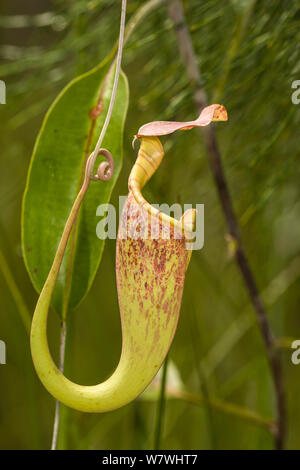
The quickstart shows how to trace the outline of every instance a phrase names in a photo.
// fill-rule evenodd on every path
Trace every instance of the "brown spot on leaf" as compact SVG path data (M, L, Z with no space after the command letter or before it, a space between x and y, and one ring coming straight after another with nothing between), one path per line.
M103 102L100 100L96 106L92 108L89 112L89 116L90 116L92 120L96 120L98 116L102 113L103 107Z

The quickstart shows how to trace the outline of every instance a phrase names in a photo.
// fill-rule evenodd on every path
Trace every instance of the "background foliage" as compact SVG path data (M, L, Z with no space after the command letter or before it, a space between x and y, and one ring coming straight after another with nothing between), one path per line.
M287 448L300 448L299 366L291 364L291 340L300 337L299 296L300 279L299 131L300 107L291 103L292 81L300 78L300 6L298 0L250 1L188 0L184 4L205 87L211 102L218 101L225 105L229 114L229 122L216 127L227 177L242 231L244 243L282 353L288 412ZM55 403L36 378L30 355L27 328L37 297L25 269L20 246L20 222L21 204L31 152L45 112L58 93L71 79L98 64L109 52L118 34L120 2L108 0L46 1L31 0L25 3L18 0L13 2L1 1L0 32L0 77L7 83L7 104L0 107L2 146L0 165L0 289L1 295L0 338L7 343L7 365L0 367L0 448L5 449L48 448L51 438ZM165 137L166 159L144 193L151 202L205 203L205 245L202 251L194 253L188 272L180 321L170 355L187 390L207 398L198 406L183 400L167 399L162 448L187 449L270 449L274 445L269 431L263 426L213 405L216 398L254 411L266 418L274 417L274 396L264 349L249 301L226 240L226 229L201 141L196 130ZM136 154L131 147L132 137L140 125L150 120L165 119L187 120L195 118L193 102L166 9L162 5L141 23L125 47L123 67L129 79L130 102L124 137L124 165L113 195L113 203L127 193L127 179ZM108 377L117 364L121 346L120 327L114 271L115 241L107 241L101 265L90 294L72 315L67 349L66 374L79 383L93 384ZM141 399L120 410L105 415L89 415L63 409L59 446L66 448L112 449L147 448L152 444L156 403ZM57 357L59 318L53 313L49 326L51 348ZM145 2L129 0L128 17Z

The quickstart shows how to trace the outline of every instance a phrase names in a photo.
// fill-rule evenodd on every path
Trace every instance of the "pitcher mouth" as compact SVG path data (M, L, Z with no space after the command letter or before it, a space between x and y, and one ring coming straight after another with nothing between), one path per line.
M143 197L142 190L144 186L148 181L159 166L164 156L164 150L162 144L157 136L147 137L141 137L141 144L135 164L130 174L128 185L130 193L132 193L135 202L145 210L152 220L158 220L162 225L171 229L180 234L180 238L184 238L187 242L191 243L195 238L194 231L197 211L195 209L186 211L179 219L170 216L153 206ZM182 209L180 213L182 214Z
M141 192L134 188L129 187L130 192L135 202L142 210L146 212L149 219L149 223L155 225L155 221L159 222L164 228L168 227L175 232L179 233L180 237L177 238L184 238L187 242L192 243L195 239L195 231L197 211L196 209L189 209L184 212L182 216L178 219L167 214L158 209L145 200Z

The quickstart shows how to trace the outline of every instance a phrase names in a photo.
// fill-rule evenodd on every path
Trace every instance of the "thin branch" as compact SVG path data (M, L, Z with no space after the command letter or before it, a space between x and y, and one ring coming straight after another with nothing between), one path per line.
M154 437L154 441L153 450L159 450L161 446L161 438L164 421L165 402L166 396L167 375L168 361L168 357L167 355L163 365L162 373L162 377L160 387L160 391L158 400L157 405L157 412L155 428Z
M213 126L202 128L205 146L211 170L214 178L223 212L225 217L230 239L235 243L235 258L243 279L256 314L258 323L265 346L269 362L275 389L277 414L277 427L275 435L275 443L277 449L282 449L285 435L285 404L283 380L280 359L275 347L275 343L262 301L247 258L242 244L239 226L234 210L225 175L223 168L221 155L218 143ZM206 93L202 86L200 73L196 56L189 31L182 8L181 0L168 0L168 5L169 15L173 23L182 60L185 66L190 85L194 92L194 101L198 112L207 105L208 101Z
M66 341L66 323L64 320L61 325L60 351L59 365L59 369L63 374L64 370L65 351ZM59 426L60 412L60 402L56 401L55 415L54 422L52 439L51 450L56 450Z
M216 449L216 437L215 433L213 417L212 408L209 400L210 398L210 392L207 385L206 379L204 375L199 357L200 356L198 347L200 335L200 329L198 323L198 318L196 312L195 297L192 293L191 297L192 301L191 304L192 307L190 315L191 322L190 326L193 349L196 368L197 373L200 386L201 393L204 398L206 404L205 411L207 419L208 429L210 436L211 445L212 449Z

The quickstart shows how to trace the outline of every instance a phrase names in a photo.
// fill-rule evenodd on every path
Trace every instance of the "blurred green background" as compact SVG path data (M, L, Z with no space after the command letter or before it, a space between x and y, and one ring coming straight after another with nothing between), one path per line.
M282 358L287 402L288 424L285 445L286 449L300 449L300 367L291 363L291 340L300 338L300 186L299 143L300 105L291 104L292 82L300 77L300 3L296 0L255 1L251 0L191 0L183 2L205 88L211 102L219 101L228 109L229 121L216 127L227 179L241 228L244 245L265 303ZM20 238L21 205L32 148L46 110L59 92L72 78L96 65L110 50L118 35L120 2L108 0L64 1L31 0L11 2L0 0L0 77L7 85L7 105L0 105L1 132L0 185L0 339L7 343L7 365L0 365L0 449L48 449L51 442L55 402L36 378L30 355L29 339L19 314L26 309L32 314L37 298L23 263ZM145 198L152 202L205 203L205 244L203 250L194 253L187 275L180 321L169 357L186 390L201 401L167 397L161 447L168 449L273 449L273 439L263 419L275 416L273 388L265 352L252 308L226 239L226 227L201 139L195 130L163 138L167 157L145 191ZM123 68L129 79L130 103L124 138L124 167L111 199L115 204L127 191L127 179L137 152L131 148L132 137L142 123L160 119L187 120L196 118L192 96L166 8L162 3L139 24L124 50ZM66 374L78 383L93 384L108 378L117 364L121 348L120 324L115 281L115 240L106 243L100 268L89 295L69 317ZM145 449L152 446L157 403L151 394L117 411L102 415L91 415L62 409L59 449ZM49 324L49 338L53 354L58 355L59 319L53 312ZM145 2L128 0L128 19ZM240 409L254 410L256 419L250 419ZM169 387L180 386L169 377ZM234 412L227 404L237 405Z

